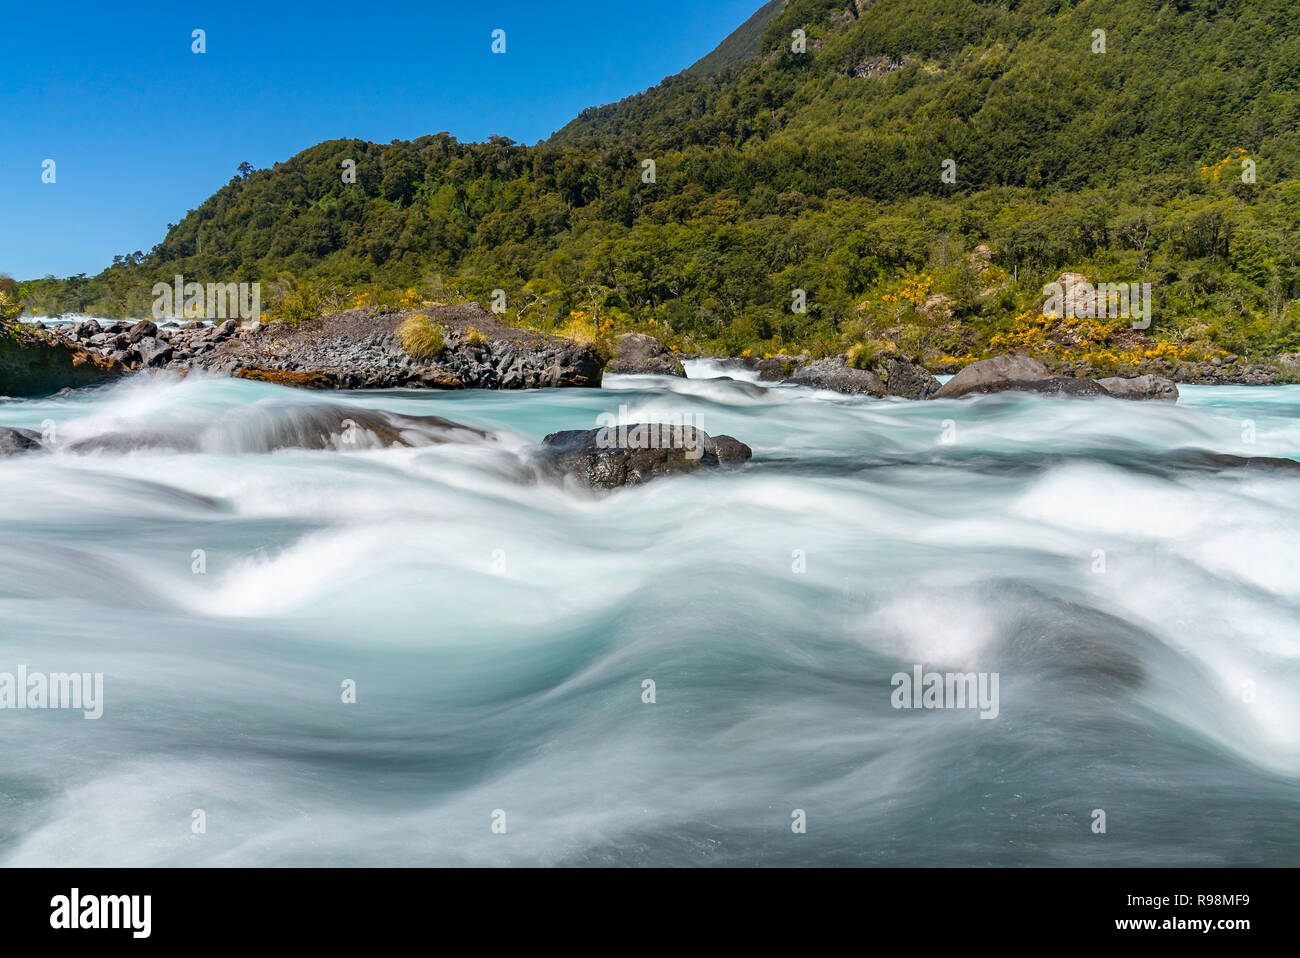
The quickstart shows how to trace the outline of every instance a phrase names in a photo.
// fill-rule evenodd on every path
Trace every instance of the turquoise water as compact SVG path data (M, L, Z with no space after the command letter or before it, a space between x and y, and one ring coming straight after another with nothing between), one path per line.
M78 711L0 710L0 862L10 865L582 864L1183 865L1300 863L1300 474L1207 465L1197 451L1300 459L1300 388L1184 387L1177 406L1003 394L962 401L913 403L697 380L613 376L602 391L307 393L236 380L156 376L39 401L0 401L0 424L46 430L55 451L0 460L0 670L103 672L104 717L87 722ZM597 495L540 477L529 456L534 441L557 429L590 428L624 403L635 421L682 418L749 443L755 458L746 468ZM390 449L331 430L327 450L280 448L285 438L347 416L337 406L439 416L500 433L495 441ZM968 709L894 709L890 677L915 667L999 675L997 718ZM115 451L71 452L78 441L112 434ZM341 701L345 680L356 683L356 704ZM806 834L791 831L794 810L806 815Z

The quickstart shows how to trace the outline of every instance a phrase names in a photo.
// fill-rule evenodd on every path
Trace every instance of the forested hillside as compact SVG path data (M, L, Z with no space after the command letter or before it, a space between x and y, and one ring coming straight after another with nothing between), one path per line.
M1151 335L1194 358L1228 352L1264 356L1300 348L1300 7L1291 0L1032 0L983 3L972 0L793 0L764 8L770 18L751 57L743 35L712 63L614 105L586 110L548 141L529 148L501 138L468 145L444 134L382 145L347 139L319 144L268 170L246 171L181 220L150 253L122 257L98 277L23 283L19 289L34 311L145 315L155 280L263 280L273 312L289 320L358 301L478 299L503 289L511 320L549 330L577 319L603 328L652 330L671 341L728 352L900 348L943 366L993 350L1054 348L1053 331L1031 313L1045 283L1067 269L1104 282L1151 282L1155 305ZM1118 331L1096 326L1073 338L1100 363L1122 360ZM343 161L355 160L356 183L343 182Z

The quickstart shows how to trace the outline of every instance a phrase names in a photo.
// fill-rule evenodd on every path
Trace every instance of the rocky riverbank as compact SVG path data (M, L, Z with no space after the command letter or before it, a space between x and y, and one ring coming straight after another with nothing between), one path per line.
M307 388L342 389L417 387L444 389L503 389L557 387L599 387L603 364L594 350L562 338L506 326L491 313L473 305L430 308L419 313L354 310L293 324L242 324L233 319L216 324L159 325L151 321L102 325L94 319L44 331L58 342L129 370L153 369L198 370ZM404 351L397 331L404 321L421 314L429 316L443 331L443 348L430 358L417 358Z
M147 370L201 371L304 388L331 389L431 388L436 389L518 389L552 387L600 387L604 373L685 377L681 356L645 333L620 335L607 366L596 349L561 337L508 326L483 308L471 304L412 311L353 310L295 324L221 323L157 324L151 321L102 323L93 319L60 326L10 326L0 341L0 395L28 396L105 382L129 372ZM722 371L743 370L764 383L789 383L851 395L921 400L1012 389L1062 395L1177 401L1177 382L1254 385L1290 381L1284 356L1273 366L1237 362L1205 363L1189 368L1153 362L1171 375L1139 371L1131 377L1117 377L1078 363L1064 367L1024 356L1007 355L966 364L945 387L926 366L890 352L857 364L842 355L815 359L807 354L714 358ZM441 349L422 359L403 350L399 328L413 317L426 317L441 330Z
M0 395L19 397L47 395L64 388L100 385L126 373L125 365L75 341L67 340L48 330L30 326L9 325L0 327Z

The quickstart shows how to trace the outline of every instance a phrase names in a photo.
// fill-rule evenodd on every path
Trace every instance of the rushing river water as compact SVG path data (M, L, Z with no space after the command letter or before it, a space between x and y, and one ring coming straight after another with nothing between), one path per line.
M1300 458L1300 388L1184 387L1177 406L1006 394L949 402L882 401L706 380L708 364L693 364L691 380L612 376L602 391L306 393L232 379L149 377L43 400L0 401L0 423L50 433L55 450L0 459L0 671L103 673L102 718L71 710L0 710L0 862L8 865L587 864L1141 865L1300 864L1300 473L1223 467L1199 452ZM593 427L623 403L636 421L683 418L753 446L749 465L598 495L534 476L527 450L549 431ZM330 432L330 449L276 448L328 427L338 406L442 417L500 433L497 441L386 449ZM896 709L895 675L916 670L997 676L995 708ZM97 452L73 451L81 440L116 437Z

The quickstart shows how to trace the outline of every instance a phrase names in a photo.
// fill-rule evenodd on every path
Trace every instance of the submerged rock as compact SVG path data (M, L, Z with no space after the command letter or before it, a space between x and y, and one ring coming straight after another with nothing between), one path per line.
M721 463L735 463L752 459L752 448L731 436L723 434L718 436L711 437L715 452Z
M1219 470L1230 469L1240 469L1250 471L1283 471L1300 473L1300 461L1279 457L1245 457L1232 454L1217 453L1206 450L1186 450L1165 455L1167 460L1183 467Z
M967 390L963 395L988 394L1010 391L1031 392L1047 395L1062 396L1093 397L1110 395L1099 383L1093 380L1070 377L1048 377L1040 380L1013 380L982 383Z
M283 404L268 406L253 404L202 431L148 431L107 433L82 439L67 445L72 453L123 452L145 449L265 453L285 449L333 449L342 451L384 448L393 446L418 447L453 442L474 442L494 439L493 434L437 416L411 416L346 406Z
M41 450L42 446L40 435L34 431L15 427L0 426L0 456L9 455L24 452Z
M607 489L640 484L660 476L682 474L717 468L724 462L737 463L750 458L753 450L731 436L712 437L695 427L656 423L641 423L628 426L566 431L550 434L543 441L545 461L550 469L590 487Z
M720 384L726 390L748 398L762 398L767 394L768 388L754 383L736 379L724 375L695 380L699 382L704 382Z

